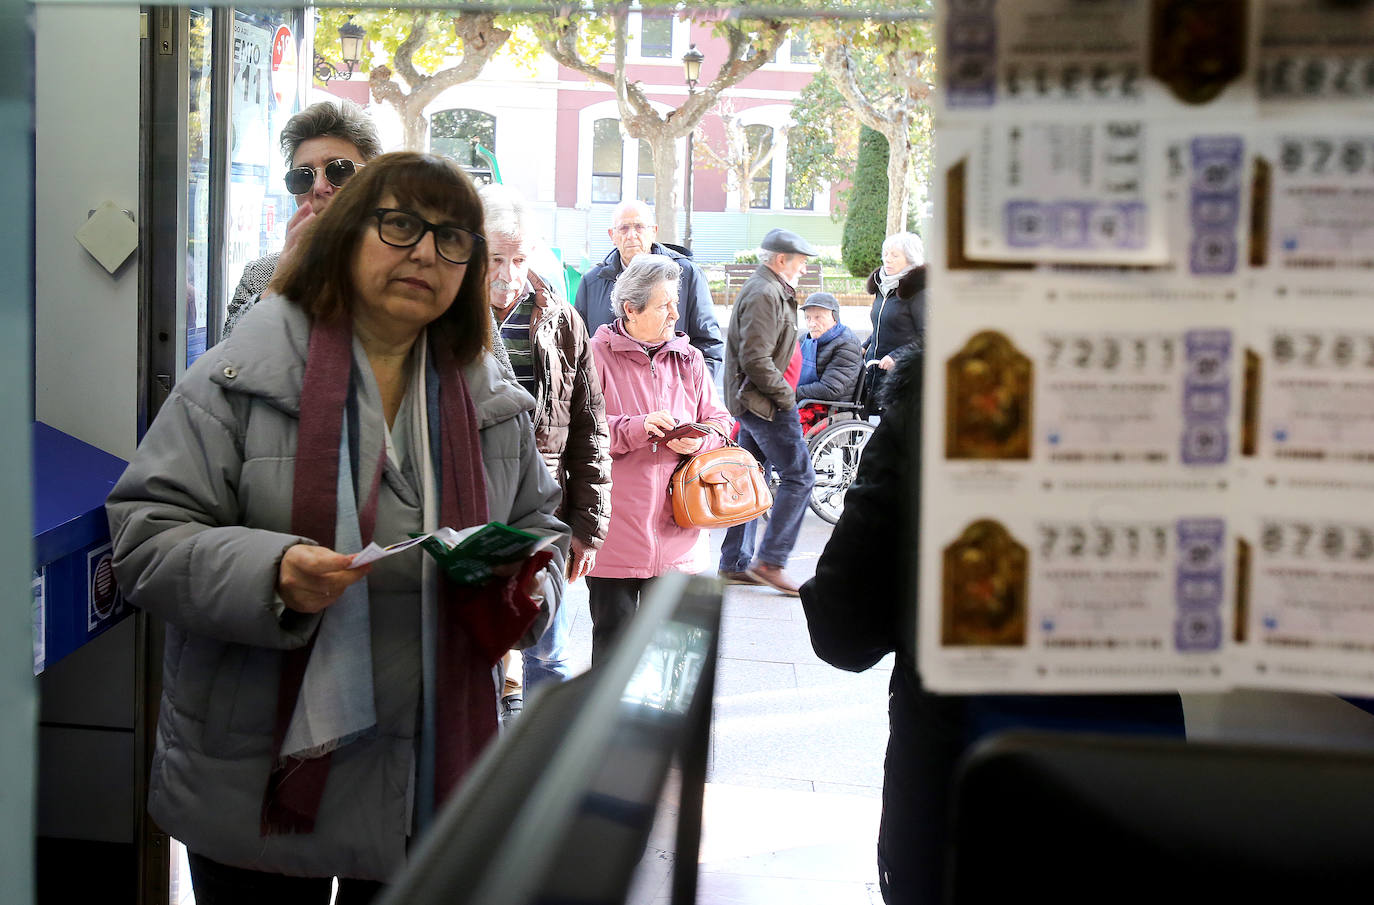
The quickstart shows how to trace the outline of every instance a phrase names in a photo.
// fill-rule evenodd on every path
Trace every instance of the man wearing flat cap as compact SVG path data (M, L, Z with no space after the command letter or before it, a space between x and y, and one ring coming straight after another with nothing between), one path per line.
M761 242L760 265L743 286L736 301L726 342L724 391L726 405L739 424L739 443L761 461L765 459L782 477L766 527L755 551L758 520L728 529L722 548L719 572L732 583L769 585L789 596L798 596L798 587L783 570L794 546L815 480L799 422L795 392L783 374L796 349L798 315L795 289L809 261L817 252L804 238L786 229L772 229Z
M799 401L801 422L804 429L808 428L829 410L822 402L848 402L853 399L863 365L863 349L853 330L838 321L839 304L835 296L827 292L810 293L802 307L808 335L801 339L802 364L796 394ZM801 400L819 401L804 405Z

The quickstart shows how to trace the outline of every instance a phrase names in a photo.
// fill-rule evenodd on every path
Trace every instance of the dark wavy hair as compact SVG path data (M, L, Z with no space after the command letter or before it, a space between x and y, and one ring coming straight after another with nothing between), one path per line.
M305 310L313 321L328 321L351 311L356 300L352 263L367 229L377 229L373 213L385 193L391 192L398 207L431 212L446 222L482 234L484 209L472 181L462 169L446 158L418 152L396 152L377 156L339 191L330 205L313 221L299 253L273 276L272 288ZM431 334L451 351L459 365L466 365L491 349L486 250L479 242L467 266L458 294L449 308L430 325Z
M383 149L372 120L358 105L346 100L336 102L324 101L313 104L294 115L288 120L280 135L280 147L288 167L294 166L294 156L302 143L313 138L334 137L351 143L358 151L362 162L366 163L380 154Z

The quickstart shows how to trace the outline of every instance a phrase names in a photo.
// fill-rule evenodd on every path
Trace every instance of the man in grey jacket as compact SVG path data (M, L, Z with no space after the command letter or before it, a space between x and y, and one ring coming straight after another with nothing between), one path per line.
M688 334L690 344L701 351L713 377L719 375L723 350L721 332L715 316L707 278L682 248L656 243L657 229L651 209L641 201L624 201L616 207L608 234L616 247L601 263L591 268L579 284L574 305L585 324L589 335L594 335L599 327L614 321L610 298L612 288L625 267L638 255L648 253L666 255L681 266L679 281L679 316L675 330Z
M731 583L767 584L790 596L798 596L798 586L783 570L794 546L816 477L801 432L794 389L783 376L797 346L798 317L795 287L815 249L796 233L783 229L772 229L761 243L760 265L743 286L735 305L725 351L725 403L740 425L739 443L757 458L768 461L782 479L755 559L756 520L729 529L723 543L719 571Z

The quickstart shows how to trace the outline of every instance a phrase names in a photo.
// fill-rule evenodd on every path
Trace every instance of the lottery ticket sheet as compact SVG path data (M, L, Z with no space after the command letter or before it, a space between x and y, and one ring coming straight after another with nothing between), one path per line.
M1299 0L1200 3L983 0L943 4L937 29L945 38L930 235L917 644L921 677L931 689L951 692L1216 690L1245 685L1372 695L1374 686L1374 7ZM1185 66L1176 56L1182 47L1207 48Z

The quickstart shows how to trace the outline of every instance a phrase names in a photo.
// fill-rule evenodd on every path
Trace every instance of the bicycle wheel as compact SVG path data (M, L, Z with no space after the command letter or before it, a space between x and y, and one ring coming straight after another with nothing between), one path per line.
M810 509L830 524L836 524L843 509L845 495L855 476L864 447L876 428L866 420L855 419L835 423L814 437L809 444L816 481L809 502Z

